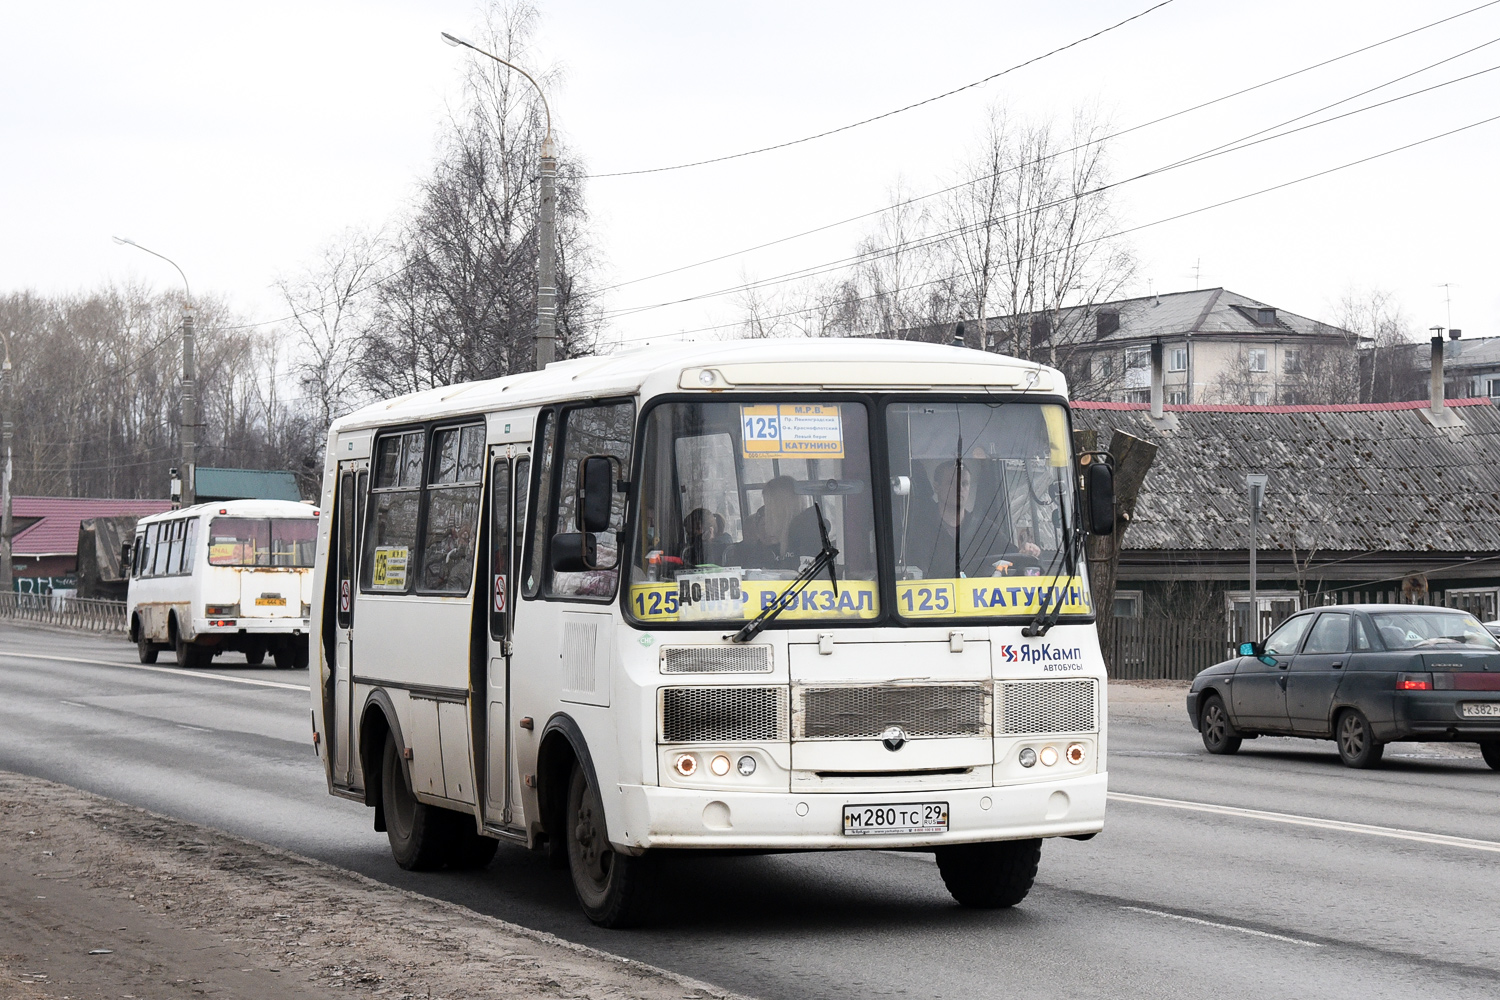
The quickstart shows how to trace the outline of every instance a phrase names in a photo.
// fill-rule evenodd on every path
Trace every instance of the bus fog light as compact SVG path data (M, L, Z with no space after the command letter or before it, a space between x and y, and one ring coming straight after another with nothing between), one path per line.
M696 772L698 764L696 758L691 754L682 754L677 757L674 766L677 772L682 776L687 777L692 775Z
M738 772L743 776L748 777L754 774L757 767L757 763L754 757L749 755L745 755L740 758L737 763Z
M723 755L718 755L713 758L710 764L710 768L713 774L717 776L724 776L730 771L730 761L728 757Z
M1082 763L1085 757L1085 749L1082 743L1073 743L1068 746L1065 755L1066 759L1070 764L1077 765Z
M1023 767L1028 768L1033 767L1037 761L1037 753L1032 747L1025 747L1020 751L1018 756L1019 762Z
M1047 746L1042 749L1040 753L1040 760L1043 765L1049 767L1055 765L1058 761L1059 757L1058 752L1055 747Z

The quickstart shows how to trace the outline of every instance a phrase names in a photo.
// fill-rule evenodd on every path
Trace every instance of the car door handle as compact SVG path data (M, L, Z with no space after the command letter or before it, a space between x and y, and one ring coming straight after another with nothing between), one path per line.
M1343 661L1331 663L1331 669L1339 669L1343 667Z

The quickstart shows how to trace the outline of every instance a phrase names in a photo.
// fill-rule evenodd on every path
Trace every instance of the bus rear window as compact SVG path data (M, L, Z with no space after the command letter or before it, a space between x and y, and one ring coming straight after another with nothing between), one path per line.
M317 527L317 520L310 518L252 518L221 517L213 519L209 533L209 564L214 566L308 568L313 567Z

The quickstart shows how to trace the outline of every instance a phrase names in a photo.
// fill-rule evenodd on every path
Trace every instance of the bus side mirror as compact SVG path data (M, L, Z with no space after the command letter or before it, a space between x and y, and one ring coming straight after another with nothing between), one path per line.
M609 457L596 455L581 459L578 466L576 508L578 526L584 534L608 530L614 491L614 463Z
M1112 468L1106 463L1097 461L1088 465L1085 471L1086 497L1089 514L1089 525L1092 533L1098 535L1109 535L1115 531L1115 494Z
M128 541L122 543L121 552L121 563L123 575L127 577L131 575L131 570L133 543Z
M597 568L597 548L594 534L589 532L567 532L554 535L550 547L552 568L554 572L582 572Z

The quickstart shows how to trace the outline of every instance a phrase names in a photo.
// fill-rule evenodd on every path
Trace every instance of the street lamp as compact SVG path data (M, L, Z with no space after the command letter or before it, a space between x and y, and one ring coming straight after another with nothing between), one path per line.
M12 334L0 331L4 346L3 365L0 369L0 448L3 452L3 465L0 469L0 491L3 495L3 506L0 510L0 594L9 594L13 589L13 569L12 532L13 518L11 484L12 474L12 444L13 428L11 412L11 396L12 364L10 354L10 339Z
M1250 511L1249 582L1250 626L1250 641L1260 641L1260 634L1257 587L1258 522L1268 480L1268 474L1246 474L1245 481L1249 495Z
M540 188L538 298L537 333L535 347L535 368L541 369L554 360L556 352L555 217L556 158L553 143L550 110L544 91L536 79L523 69L479 47L470 41L443 31L441 35L447 45L468 48L520 73L535 87L542 101L546 123L546 131L539 155Z
M183 470L182 479L182 501L185 506L195 503L195 453L197 420L195 390L195 341L193 307L190 286L185 274L175 261L128 238L113 236L114 243L134 247L165 261L176 269L184 282L186 297L182 318L183 358L181 437Z

